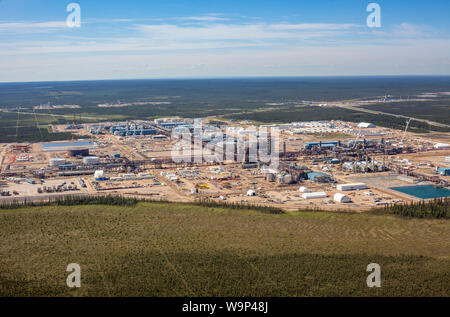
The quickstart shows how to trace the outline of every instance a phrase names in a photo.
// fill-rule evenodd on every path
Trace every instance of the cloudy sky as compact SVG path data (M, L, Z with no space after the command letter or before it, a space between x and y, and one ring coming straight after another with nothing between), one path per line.
M352 0L220 0L129 0L125 1L85 0L72 1L58 0L0 0L0 82L140 78L189 78L275 76L394 75L450 75L450 0L383 0L374 1ZM381 8L381 28L368 28L366 21L369 14L365 9L370 2L377 2ZM66 22L69 13L66 9L71 2L78 3L81 9L81 27L69 28Z

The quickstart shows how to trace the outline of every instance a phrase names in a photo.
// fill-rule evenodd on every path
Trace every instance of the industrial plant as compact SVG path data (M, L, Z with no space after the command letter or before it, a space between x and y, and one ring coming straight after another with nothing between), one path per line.
M331 210L344 209L361 211L375 206L449 196L450 172L450 146L442 141L423 138L407 131L401 131L378 127L370 123L356 123L337 121L295 122L288 124L261 125L257 128L277 129L279 133L277 153L278 165L274 167L258 159L250 159L252 142L261 142L263 136L255 132L250 122L223 122L219 125L207 119L160 118L152 121L135 121L56 126L57 131L74 131L89 138L58 142L26 144L3 144L1 152L2 201L43 200L62 195L94 195L107 192L118 195L175 201L220 200L237 203L274 206L290 210L306 207L318 207ZM238 139L246 139L245 148L231 159L213 161L189 159L180 161L172 154L179 141L176 136L184 131L200 138L202 148L213 147L238 149ZM269 133L263 144L273 144ZM420 191L424 188L431 197L423 196ZM192 138L193 152L199 146ZM220 137L214 135L219 131Z

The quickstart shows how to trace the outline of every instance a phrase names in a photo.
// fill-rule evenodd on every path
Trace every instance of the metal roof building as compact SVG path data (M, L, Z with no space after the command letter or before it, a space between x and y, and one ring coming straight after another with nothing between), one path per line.
M326 198L327 196L325 192L316 192L312 193L303 193L302 196L303 199L313 199Z
M311 173L307 173L307 177L310 181L314 182L318 181L319 178L332 178L331 175L321 172L309 172Z
M437 170L438 174L445 176L450 176L450 168L438 168Z
M358 124L357 127L360 128L375 128L376 126L374 124L365 122L362 122Z
M348 196L341 193L336 193L334 196L334 201L341 203L350 203L351 201L350 197L348 197Z

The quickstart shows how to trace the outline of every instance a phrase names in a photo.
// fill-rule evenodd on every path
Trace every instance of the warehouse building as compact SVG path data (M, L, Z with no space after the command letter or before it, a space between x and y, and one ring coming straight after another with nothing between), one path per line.
M327 196L325 192L315 192L311 193L304 193L301 195L303 199L315 199L326 198Z
M335 141L330 141L328 142L307 142L305 145L305 149L311 150L313 147L328 148L332 148L338 146L339 142Z
M311 173L307 173L307 179L313 182L326 183L333 182L334 180L332 176L328 174L321 172L309 172Z
M348 197L348 196L341 193L336 193L334 196L334 201L341 203L350 203L351 201L350 197Z
M448 144L440 143L436 143L434 146L435 149L446 149L450 148L450 145Z
M348 191L359 190L368 189L367 185L363 183L355 183L351 184L340 184L336 186L337 190L342 191Z
M51 159L50 160L50 166L53 167L58 167L58 166L66 164L66 160L62 158L53 158Z
M376 127L374 124L365 122L362 122L358 124L357 127L361 129L373 128L377 128Z

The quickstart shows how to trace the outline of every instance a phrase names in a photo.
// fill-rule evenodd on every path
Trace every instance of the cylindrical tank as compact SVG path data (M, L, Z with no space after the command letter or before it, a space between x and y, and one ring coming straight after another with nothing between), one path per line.
M96 172L95 170L94 177L97 180L103 180L105 178L104 171L102 170L97 170Z

